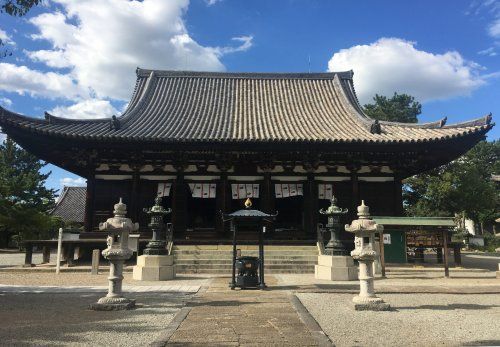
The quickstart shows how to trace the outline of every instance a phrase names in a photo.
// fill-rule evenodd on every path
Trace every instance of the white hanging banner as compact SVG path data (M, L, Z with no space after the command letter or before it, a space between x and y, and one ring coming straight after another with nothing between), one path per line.
M331 200L333 196L333 185L331 184L318 184L318 199L322 199Z
M303 185L301 184L275 184L275 194L276 198L284 198L296 196L302 196L303 194Z
M259 198L259 184L231 184L232 194L232 199L258 198Z
M172 184L170 183L158 183L157 195L160 197L166 197L170 196L170 192Z
M214 183L190 183L189 186L191 193L193 198L215 198L216 196L216 184Z

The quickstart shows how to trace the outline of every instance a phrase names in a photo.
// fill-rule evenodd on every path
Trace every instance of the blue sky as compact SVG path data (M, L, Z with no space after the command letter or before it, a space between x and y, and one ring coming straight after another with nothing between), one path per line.
M109 117L122 111L133 88L135 67L170 69L289 72L354 70L356 88L362 102L368 102L375 93L390 95L396 91L412 94L424 104L420 121L431 121L447 116L448 124L482 116L492 112L495 120L500 113L500 0L399 1L255 0L145 0L141 2L121 0L53 0L33 10L26 18L18 19L0 15L0 35L13 55L0 60L0 104L19 113L40 117L47 110L56 115L74 118ZM63 184L84 184L84 180L56 167L48 166L53 173L47 185L58 189ZM489 134L489 140L500 138L500 131L497 126Z

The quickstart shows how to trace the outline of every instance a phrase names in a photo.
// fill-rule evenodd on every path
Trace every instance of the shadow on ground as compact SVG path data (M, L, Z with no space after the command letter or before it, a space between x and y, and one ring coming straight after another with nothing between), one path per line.
M137 309L125 311L93 311L88 309L89 304L96 302L103 294L75 294L6 294L0 295L0 320L2 324L0 328L1 345L50 345L54 346L67 345L102 345L108 342L114 345L142 345L154 340L175 314L191 296L171 294L159 294L127 295L137 300Z

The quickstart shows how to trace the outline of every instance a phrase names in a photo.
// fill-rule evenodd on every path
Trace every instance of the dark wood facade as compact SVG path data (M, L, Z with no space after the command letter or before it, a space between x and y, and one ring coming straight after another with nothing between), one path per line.
M398 216L402 214L402 179L454 160L483 138L491 126L491 116L456 125L445 126L446 120L418 125L387 122L375 122L364 115L358 103L352 82L352 72L313 74L242 74L139 70L136 87L128 108L123 115L113 120L72 120L46 115L44 120L26 117L1 108L0 125L4 131L22 146L39 157L87 179L85 228L88 232L96 230L98 224L110 216L113 204L121 197L128 206L130 217L146 230L147 220L141 209L151 206L156 195L159 183L171 183L170 195L163 202L174 210L171 216L175 237L196 240L205 238L226 239L228 235L220 219L220 211L228 213L242 207L241 202L232 198L231 183L259 184L259 196L254 202L255 207L268 213L279 212L275 228L266 235L270 239L316 239L316 224L325 222L319 218L318 209L328 206L328 200L318 198L318 185L331 184L340 206L350 208L350 219L355 218L356 207L363 198L374 215ZM189 183L216 183L215 198L207 199L192 198ZM276 198L275 184L301 184L302 194L289 198Z

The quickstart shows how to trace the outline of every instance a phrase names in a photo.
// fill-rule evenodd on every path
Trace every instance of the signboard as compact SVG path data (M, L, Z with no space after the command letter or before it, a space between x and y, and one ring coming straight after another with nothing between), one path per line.
M383 234L383 243L386 244L391 244L391 234Z

